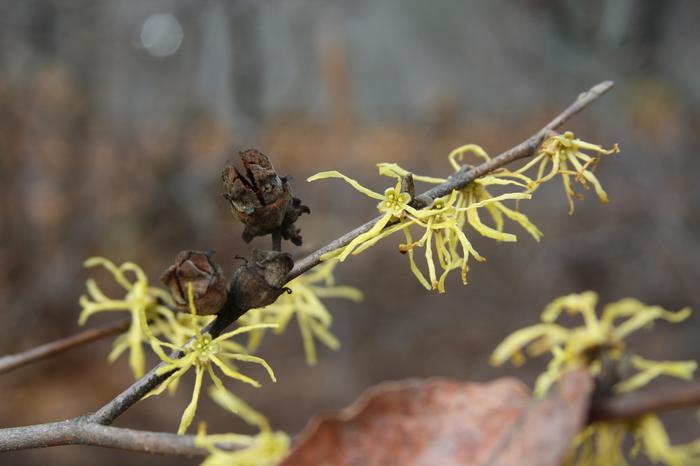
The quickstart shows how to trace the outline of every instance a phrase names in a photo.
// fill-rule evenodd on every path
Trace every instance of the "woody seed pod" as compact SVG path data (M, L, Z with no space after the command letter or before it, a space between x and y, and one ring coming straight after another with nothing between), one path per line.
M291 189L287 178L278 176L268 157L257 150L251 149L239 153L245 170L245 174L240 173L235 166L228 164L222 174L224 192L223 197L229 201L232 211L246 226L242 236L246 242L250 242L254 237L279 232L283 238L291 240L294 244L301 245L301 237L298 229L294 227L294 223L302 213L309 213L308 207L302 205L300 200L292 196Z
M195 304L198 314L203 315L217 314L221 309L226 299L228 289L222 269L211 260L212 252L188 251L181 251L176 257L174 265L170 266L160 277L161 282L168 287L175 303L182 310L186 310L188 306L187 289L191 285Z

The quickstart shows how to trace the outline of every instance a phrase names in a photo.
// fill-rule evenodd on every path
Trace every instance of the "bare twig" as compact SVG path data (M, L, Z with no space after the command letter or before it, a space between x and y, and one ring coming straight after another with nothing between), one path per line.
M42 425L47 430L43 433L44 443L37 441L38 426L30 426L8 429L0 429L0 451L17 450L44 446L70 444L98 445L142 451L153 451L135 444L138 439L119 445L115 442L110 444L98 443L96 432L101 432L115 419L170 376L171 373L158 374L158 369L164 366L162 362L97 411L84 417L62 422ZM548 134L612 88L613 83L609 81L598 84L579 96L577 100L535 135L491 160L471 169L461 171L449 178L446 182L434 187L421 196L432 199L441 197L456 189L461 189L475 179L516 160L532 155ZM306 257L296 261L293 269L287 277L287 281L292 280L320 263L322 255L347 245L355 238L370 229L379 219L374 219L344 235ZM229 325L248 310L237 309L230 296L226 303L214 322L202 330L216 337ZM51 429L68 429L70 435L63 436L50 432ZM167 453L167 445L162 445L158 452ZM179 357L180 352L176 352L170 357ZM157 437L163 440L170 437Z
M14 369L61 353L76 347L81 346L114 335L118 334L128 329L130 324L130 320L122 320L98 328L88 329L74 335L41 345L23 352L0 357L0 374Z
M101 425L86 421L79 418L64 421L16 428L3 429L0 438L0 452L4 452L34 448L40 448L63 445L87 445L104 447L130 451L185 456L206 456L209 452L205 449L196 446L195 442L196 436L135 430ZM218 445L221 449L231 450L240 449L242 445L227 443Z
M700 381L668 386L661 388L602 398L593 400L589 418L589 422L617 419L632 419L649 412L660 413L700 406Z

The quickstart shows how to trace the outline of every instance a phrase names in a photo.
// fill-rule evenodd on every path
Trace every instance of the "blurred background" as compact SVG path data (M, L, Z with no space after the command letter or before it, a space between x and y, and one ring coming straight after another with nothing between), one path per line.
M488 356L497 343L514 329L536 322L543 306L559 295L590 289L599 291L603 303L629 296L674 309L689 305L700 311L700 189L695 176L700 168L700 3L689 0L546 1L406 0L355 1L159 0L0 0L0 354L15 352L77 332L78 301L88 275L81 263L92 254L141 264L154 281L181 249L212 249L229 271L250 250L221 195L220 170L241 148L256 147L271 156L279 173L294 176L293 190L314 212L300 220L305 245L284 247L300 257L376 215L375 204L338 180L306 184L305 178L321 170L337 169L378 190L388 183L376 175L376 162L396 162L420 174L447 176L447 153L459 144L478 143L494 155L530 136L591 85L612 78L617 87L566 126L585 140L608 146L619 142L623 153L603 160L597 172L612 201L602 206L591 192L570 217L560 182L547 184L523 209L545 234L540 244L513 225L507 227L521 238L517 244L501 244L472 235L477 250L489 260L472 266L467 287L451 275L444 295L426 292L414 279L393 238L337 268L338 281L364 290L364 303L327 302L335 317L333 329L344 345L338 353L321 348L318 367L306 367L297 327L265 340L259 352L275 367L279 382L251 390L239 384L236 392L269 417L274 427L296 434L315 413L341 408L379 381L435 375L480 381L511 373L530 383L543 365L534 362L520 369L489 367ZM95 410L132 382L125 358L108 366L109 340L0 376L0 428L56 420ZM1 465L50 464L197 464L196 460L151 456L87 447L62 447L0 455ZM658 324L651 338L641 334L630 343L650 358L699 359L698 315L681 325ZM148 399L133 408L115 424L143 429L175 431L191 389L191 380L171 398ZM206 399L198 415L213 431L251 431ZM677 441L698 437L700 427L691 412L665 418ZM93 318L88 325L98 325L118 316Z

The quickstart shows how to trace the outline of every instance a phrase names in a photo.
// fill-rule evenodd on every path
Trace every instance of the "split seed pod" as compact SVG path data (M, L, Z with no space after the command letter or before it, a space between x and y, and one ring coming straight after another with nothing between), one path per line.
M302 213L310 213L308 207L302 205L300 200L292 196L291 188L287 178L278 176L268 157L257 150L251 149L239 152L245 170L244 175L234 166L228 163L222 174L224 192L223 197L230 202L232 211L246 226L242 236L245 241L250 242L255 236L262 236L276 232L280 232L282 237L290 240L297 245L301 244L300 230L295 227L294 223Z
M218 314L227 298L228 287L221 267L214 263L211 257L213 253L197 251L182 251L175 257L175 263L164 272L160 278L161 282L168 287L175 303L180 310L186 311L188 307L187 291L188 285L192 286L194 302L198 314L203 315Z

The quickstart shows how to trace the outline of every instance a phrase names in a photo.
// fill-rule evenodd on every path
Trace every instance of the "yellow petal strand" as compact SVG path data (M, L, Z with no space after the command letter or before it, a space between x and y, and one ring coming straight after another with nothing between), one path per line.
M527 171L534 166L540 162L540 167L546 165L548 158L543 152L540 152L526 164L522 167L515 171L516 174L521 174ZM539 181L542 175L539 175L535 181Z
M202 367L198 366L196 369L196 378L191 400L183 413L178 430L178 435L184 435L194 418L196 412L202 384L203 373L204 371Z
M172 365L161 366L157 372L157 375L162 369L161 375L170 371L175 370L175 372L162 383L157 387L145 395L143 398L144 399L159 395L163 393L169 386L171 384L178 380L187 372L194 366L190 365L186 366L179 368L179 369Z
M573 215L575 208L574 197L576 197L576 194L572 188L571 183L570 176L567 174L562 174L562 181L567 199L569 207L569 215Z
M315 287L312 288L315 295L321 298L343 298L351 300L355 302L361 302L364 298L362 291L351 286L334 286L329 288Z
M484 186L508 186L513 185L525 188L528 188L529 185L522 182L511 179L506 179L499 177L490 175L486 175L479 178L474 181L474 182ZM515 176L524 178L530 180L522 175L515 175Z
M466 153L471 153L484 160L489 162L490 158L483 148L475 144L467 144L459 147L451 151L449 155L448 154L448 159L455 171L459 171L461 168L461 161L463 160Z
M412 175L414 180L434 184L440 184L446 181L446 179L417 175L410 172L404 169L395 163L378 163L377 165L380 175L394 177L398 177L402 178L408 175Z
M86 288L92 299L97 302L108 301L110 300L101 290L94 279L91 278L86 281Z
M265 359L256 356L244 354L236 353L223 353L228 357L232 359L247 362L258 364L265 368L265 369L273 382L276 382L276 378L274 373L271 367Z
M429 274L429 279L432 289L437 289L438 282L437 279L435 267L433 260L432 253L432 239L433 231L430 227L426 232L425 252L425 256Z
M647 307L646 305L637 299L633 298L625 298L616 302L607 304L603 309L600 321L602 327L607 331L613 328L616 319L632 316L637 313L640 309Z
M138 322L133 319L128 332L130 344L129 364L133 374L136 379L143 377L145 370L145 356L142 345L142 335L140 326Z
M101 266L108 270L112 274L114 278L125 290L130 291L133 286L131 282L128 281L121 270L112 262L105 258L101 257L89 257L84 263L84 267L91 268L97 266Z
M677 312L667 311L658 306L652 306L641 310L613 330L613 336L618 339L623 339L630 334L639 329L651 323L657 319L662 319L672 323L677 323L682 321L689 317L692 311L687 307Z
M352 252L353 255L357 255L374 245L379 241L391 235L408 226L413 224L414 222L410 220L404 220L388 227L387 227L377 235L361 244L355 249Z
M128 338L128 334L123 334L118 337L114 341L112 350L108 356L108 361L111 363L115 361L124 351L130 347L130 343Z
M217 384L217 386L213 387L209 390L210 397L220 406L241 417L244 421L250 425L258 427L261 431L270 431L270 426L268 421L262 414L258 412L250 406L243 400Z
M557 347L553 347L553 358L549 363L545 372L540 375L535 382L534 395L538 398L542 398L547 393L549 389L558 379L564 371L563 366L563 362L564 356L562 350Z
M583 171L582 176L592 184L599 198L602 203L608 203L609 201L607 194L602 187L600 183L593 173L589 171Z
M333 350L338 350L340 347L340 342L333 334L329 332L327 328L320 323L310 319L308 322L311 329L318 339L325 345L329 348Z
M501 203L489 203L485 207L492 219L494 223L495 227L497 231L502 232L504 227L504 218L503 213L497 206Z
M315 347L312 334L308 324L309 317L301 313L297 313L297 319L301 334L306 358L307 365L314 366L317 364L317 359Z
M535 240L539 242L543 234L529 219L525 214L516 211L511 209L500 203L494 205L494 208L506 215L509 219L516 222L532 236Z
M127 262L122 264L120 268L121 272L125 272L129 271L133 272L137 279L137 282L142 283L147 283L148 279L143 271L139 266L132 262Z
M469 209L467 212L468 223L483 236L494 239L498 241L511 242L517 241L517 237L513 234L501 232L486 225L482 222L476 209Z
M538 324L518 330L507 337L503 342L499 344L490 357L491 364L499 366L506 362L515 354L531 342L541 337L550 335L554 341L567 338L570 335L568 330L555 324L544 323Z
M544 310L541 315L541 320L545 322L554 322L565 309L575 313L581 313L581 309L586 308L594 310L598 300L597 292L587 291L579 294L570 294L556 299L549 304Z
M415 262L414 257L414 252L412 247L407 249L407 253L409 258L410 268L411 271L418 280L421 285L427 290L431 290L432 289L429 283ZM412 245L413 241L412 237L408 228L406 228L402 231L404 231L405 237L408 245Z
M687 457L680 452L672 447L667 433L661 421L654 414L649 414L642 417L639 422L639 427L636 429L637 433L637 440L642 446L647 457L653 462L663 462L670 466L688 466Z
M357 190L371 198L379 200L383 200L384 196L369 189L363 186L355 180L344 175L337 171L325 171L316 174L308 178L307 181L310 182L322 179L335 178L341 179L345 181Z
M216 356L211 355L210 359L225 375L236 380L243 382L258 388L260 387L260 383L253 379L229 367L226 363Z
M692 380L694 372L697 368L697 363L694 361L655 361L647 360L636 355L632 359L632 365L641 372L614 386L616 393L622 393L634 391L646 385L654 379L660 376L668 376L688 380Z
M366 232L359 235L346 246L340 249L342 251L337 258L342 263L353 251L357 247L366 241L370 240L381 233L384 228L389 222L393 216L392 212L390 211L385 213L383 217L379 219L371 229Z
M559 173L561 160L560 161L561 156L560 154L556 154L551 157L551 161L552 165L550 172L546 175L542 177L538 177L538 180L541 184L550 180Z
M471 210L475 210L484 207L489 204L501 202L505 200L512 200L531 199L532 195L528 193L508 193L501 195L497 196L484 200L470 204L469 207L457 209L460 210L466 210L467 212Z
M239 334L249 332L260 329L273 329L277 327L277 323L260 323L239 327L232 331L222 334L213 340L213 342L218 342L229 339Z

